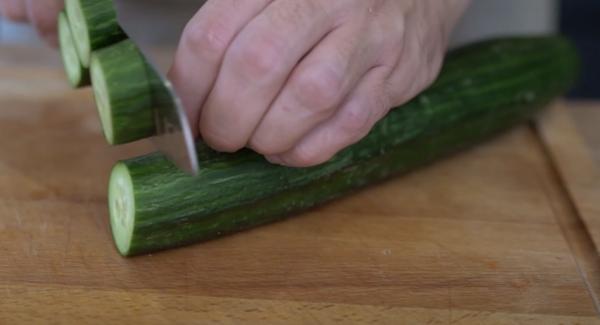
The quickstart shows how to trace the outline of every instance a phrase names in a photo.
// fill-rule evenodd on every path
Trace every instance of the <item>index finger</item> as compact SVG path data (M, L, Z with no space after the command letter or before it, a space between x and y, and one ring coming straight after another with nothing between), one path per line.
M198 122L201 106L213 85L219 71L223 56L235 36L259 13L273 0L209 0L190 21L183 32L169 76L182 100L193 130L197 135Z

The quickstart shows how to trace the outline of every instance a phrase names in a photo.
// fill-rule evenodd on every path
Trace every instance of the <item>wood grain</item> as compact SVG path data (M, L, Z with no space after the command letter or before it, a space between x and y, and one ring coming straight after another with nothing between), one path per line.
M584 139L584 144L592 153L595 159L596 163L600 165L600 132L598 129L598 125L600 125L600 110L598 102L590 101L580 101L569 103L569 112L576 124L577 129Z
M559 173L563 183L568 191L571 200L575 206L585 224L600 254L600 172L589 150L576 131L576 127L572 120L568 118L566 109L554 105L548 114L544 114L541 118L539 132L541 138Z
M585 277L600 266L589 254L590 237L537 133L526 125L482 146L285 221L211 242L133 259L120 258L112 245L105 202L108 171L115 160L149 150L148 144L141 143L113 149L104 144L90 91L69 91L55 68L36 67L34 74L4 74L14 68L0 64L0 285L0 324L57 323L289 323L389 323L478 324L482 323L525 324L597 324L597 311L593 297L599 289ZM45 90L38 76L57 76ZM583 245L573 246L573 238L580 238Z
M52 314L52 323L101 324L113 323L132 324L286 324L311 324L315 323L334 324L455 324L459 325L482 324L523 324L556 325L575 324L582 325L599 323L595 317L530 314L452 309L440 309L340 304L252 299L208 297L192 297L185 295L146 292L100 291L87 288L56 286L33 286L29 285L12 287L0 286L0 290L4 290L9 298L0 301L2 311L13 316L10 320L12 324L21 323L26 324L48 322L48 314Z

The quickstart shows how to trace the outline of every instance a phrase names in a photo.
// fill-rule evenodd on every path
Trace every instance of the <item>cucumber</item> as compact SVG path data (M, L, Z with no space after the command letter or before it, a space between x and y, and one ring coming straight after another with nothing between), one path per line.
M89 69L83 67L78 55L73 38L69 22L65 12L60 12L58 19L58 30L60 50L65 71L69 84L74 88L78 88L90 85L90 80Z
M71 27L77 51L81 61L84 67L89 67L91 58L91 52L118 42L128 37L118 24L116 11L112 0L65 0L65 8Z
M478 143L530 118L534 113L567 90L576 78L579 59L570 43L558 37L499 39L471 45L451 52L437 81L427 90L408 103L391 111L363 140L339 153L328 162L316 167L297 169L269 164L263 157L249 150L244 150L234 154L217 153L201 143L196 146L201 168L198 176L190 176L179 170L162 155L158 153L121 161L112 170L109 185L109 201L110 223L117 250L124 256L138 255L206 240L278 220L293 213L339 197L356 189L413 169Z
M137 47L131 40L127 39L115 44L94 52L91 59L90 71L96 103L105 137L109 144L113 145L126 143L153 136L156 132L154 114L152 108L155 81L158 77L154 73Z

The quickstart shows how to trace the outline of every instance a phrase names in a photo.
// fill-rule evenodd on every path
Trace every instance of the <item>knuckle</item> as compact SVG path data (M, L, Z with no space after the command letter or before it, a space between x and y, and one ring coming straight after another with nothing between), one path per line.
M327 112L335 108L342 96L343 88L343 78L340 74L335 72L331 69L322 69L313 68L299 75L293 84L295 95L303 106L312 112L317 114Z
M279 72L284 50L283 41L279 40L275 37L271 36L264 36L260 39L256 40L252 40L243 46L240 46L232 53L235 67L236 66L239 72L249 77L254 79L258 78L271 77Z
M390 79L385 82L385 93L389 95L389 101L391 105L396 106L403 104L407 99L408 95L408 91L411 86L406 80L407 79L400 76L404 75L399 72L401 71L396 71L392 73L392 74Z
M386 39L386 43L381 46L381 50L378 58L380 64L391 67L397 66L402 58L403 50L405 46L405 39L400 37L398 38Z
M290 24L294 26L303 26L315 16L325 10L321 0L305 0L303 1L289 1L283 5L273 6L273 9L268 12L268 18L273 24L280 25Z
M437 54L431 58L428 53L422 53L424 57L416 59L411 59L414 63L412 68L407 70L401 70L395 71L393 79L388 86L391 96L393 105L398 105L406 103L433 84L440 73L443 61L441 55ZM414 76L409 83L407 79L402 77L408 75Z
M202 138L209 146L218 151L225 152L235 152L243 148L245 145L244 141L239 140L234 138L229 135L220 133L211 128L207 127L201 127L200 131Z
M340 126L343 132L348 135L353 136L361 136L368 132L370 127L370 123L373 112L382 110L381 108L377 108L373 106L369 107L368 106L352 105L346 110L342 110L340 113Z
M232 33L228 27L220 21L216 20L201 24L191 24L185 29L183 42L196 53L209 58L219 59L225 52L229 44Z
M402 16L398 19L392 19L391 22L391 30L393 34L398 36L400 36L396 38L399 40L403 39L406 33L407 29L407 22L406 17Z
M392 98L389 93L387 88L383 85L379 96L374 97L374 109L372 117L371 115L371 120L367 131L369 131L379 120L383 118L394 108L394 104L391 99Z
M275 155L283 152L285 150L279 150L275 144L271 141L267 139L258 137L254 137L250 142L250 147L255 151L260 154L265 155Z
M388 90L390 101L391 106L399 106L409 101L413 96L414 90L412 89L416 83L416 81L409 84L404 82L398 81L388 83Z
M294 145L294 137L292 135L295 131L291 131L288 124L279 122L275 123L267 118L262 123L256 130L249 141L249 146L258 153L265 155L275 155L284 153L291 149Z
M409 95L410 97L414 97L433 84L437 77L441 69L442 65L442 61L441 57L427 55L429 56L421 62L418 76L412 84L410 88Z
M435 81L441 71L443 63L443 51L435 51L434 53L429 56L427 66L429 67L428 74L426 82L426 86L428 86Z
M323 162L327 160L327 157L324 157L323 154L311 147L307 146L299 146L293 150L290 155L286 162L287 162L295 167L309 167L314 166Z
M387 21L373 27L371 34L377 41L378 48L382 49L380 52L382 56L390 56L395 57L399 56L405 46L406 40L406 30L405 21L401 16L400 18L392 20L388 22Z

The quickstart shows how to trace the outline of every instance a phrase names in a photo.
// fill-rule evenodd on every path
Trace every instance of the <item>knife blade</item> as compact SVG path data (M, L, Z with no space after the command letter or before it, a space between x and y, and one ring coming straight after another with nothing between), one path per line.
M173 86L166 76L166 68L161 69L158 64L160 60L156 58L156 52L152 43L148 38L148 31L139 21L153 21L144 16L144 1L114 0L118 21L131 40L137 45L149 63L151 71L159 77L160 84L152 85L152 109L154 113L156 125L156 135L151 139L156 148L178 167L189 174L196 175L199 170L199 165L195 150L194 140L189 122L180 98ZM185 20L181 19L181 24L185 25Z

